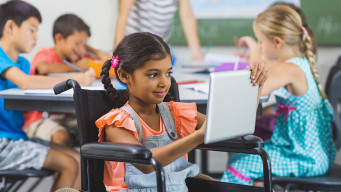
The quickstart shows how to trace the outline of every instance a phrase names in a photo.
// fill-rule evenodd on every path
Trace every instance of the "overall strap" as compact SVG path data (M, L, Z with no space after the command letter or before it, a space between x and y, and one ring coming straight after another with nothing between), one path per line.
M177 135L173 118L170 111L168 106L163 102L159 104L158 105L159 111L161 115L162 119L164 123L168 134L170 138L176 140L177 136Z
M124 106L119 109L121 109L125 111L130 114L130 115L134 121L134 122L136 129L139 139L140 143L142 140L142 128L141 123L135 112L129 107L128 106Z

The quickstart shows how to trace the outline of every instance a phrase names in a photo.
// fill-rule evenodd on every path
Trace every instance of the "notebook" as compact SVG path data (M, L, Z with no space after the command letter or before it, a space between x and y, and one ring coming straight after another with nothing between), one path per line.
M212 72L231 71L240 70L246 69L245 68L250 65L250 63L248 62L239 62L237 63L225 63L216 67L217 68L214 68Z
M217 142L245 135L254 133L257 107L258 86L253 86L251 83L249 70L242 70L238 71L231 71L212 73L210 75L210 81L209 94L206 114L207 114L205 138L205 144Z
M215 67L212 67L198 68L195 70L191 72L196 73L201 73L208 74L212 72L230 71L241 70L245 69L246 67L250 65L250 63L248 62L227 62Z

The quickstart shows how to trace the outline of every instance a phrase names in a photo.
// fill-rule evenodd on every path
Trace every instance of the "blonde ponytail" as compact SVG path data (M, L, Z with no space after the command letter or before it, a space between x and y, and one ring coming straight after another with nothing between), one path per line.
M304 27L302 27L302 28L304 32L302 35L302 41L303 45L304 53L308 60L309 61L311 70L316 83L317 83L318 89L320 93L323 100L327 99L326 93L323 90L320 84L320 80L316 64L315 56L313 52L313 47L311 38L305 31Z

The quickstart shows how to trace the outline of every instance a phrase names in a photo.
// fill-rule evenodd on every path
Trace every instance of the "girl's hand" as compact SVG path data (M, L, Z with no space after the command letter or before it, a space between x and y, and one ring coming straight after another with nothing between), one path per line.
M192 59L193 61L202 60L204 59L205 55L200 49L199 51L193 52L192 55Z
M249 54L247 56L248 61L260 60L261 59L261 55L260 50L257 43L253 38L249 36L244 36L246 37L242 37L238 42L238 46L240 47L241 46L247 47L249 51L248 52Z
M257 43L252 37L248 36L245 36L241 38L238 41L238 47L240 47L245 46L251 48L249 49L253 49L257 47Z
M88 64L90 60L89 58L83 58L79 60L74 64L77 66L81 69L85 71L89 69L89 65Z
M268 67L264 62L260 61L253 61L249 67L245 68L251 70L251 82L254 86L258 85L262 86L265 82L269 76L270 72Z
M76 75L74 79L79 82L81 86L88 86L92 84L92 83L95 79L95 73L93 69L91 67L88 71L84 72L81 73Z
M202 141L203 143L204 141L205 134L206 128L206 118L202 126L198 129L197 133L199 134L200 138Z

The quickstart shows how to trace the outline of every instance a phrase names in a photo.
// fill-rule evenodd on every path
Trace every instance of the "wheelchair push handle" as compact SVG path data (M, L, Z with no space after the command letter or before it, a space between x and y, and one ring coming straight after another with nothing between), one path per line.
M57 95L68 90L72 88L74 89L76 88L80 88L80 86L78 82L74 80L70 79L64 81L55 85L53 89L55 94Z

